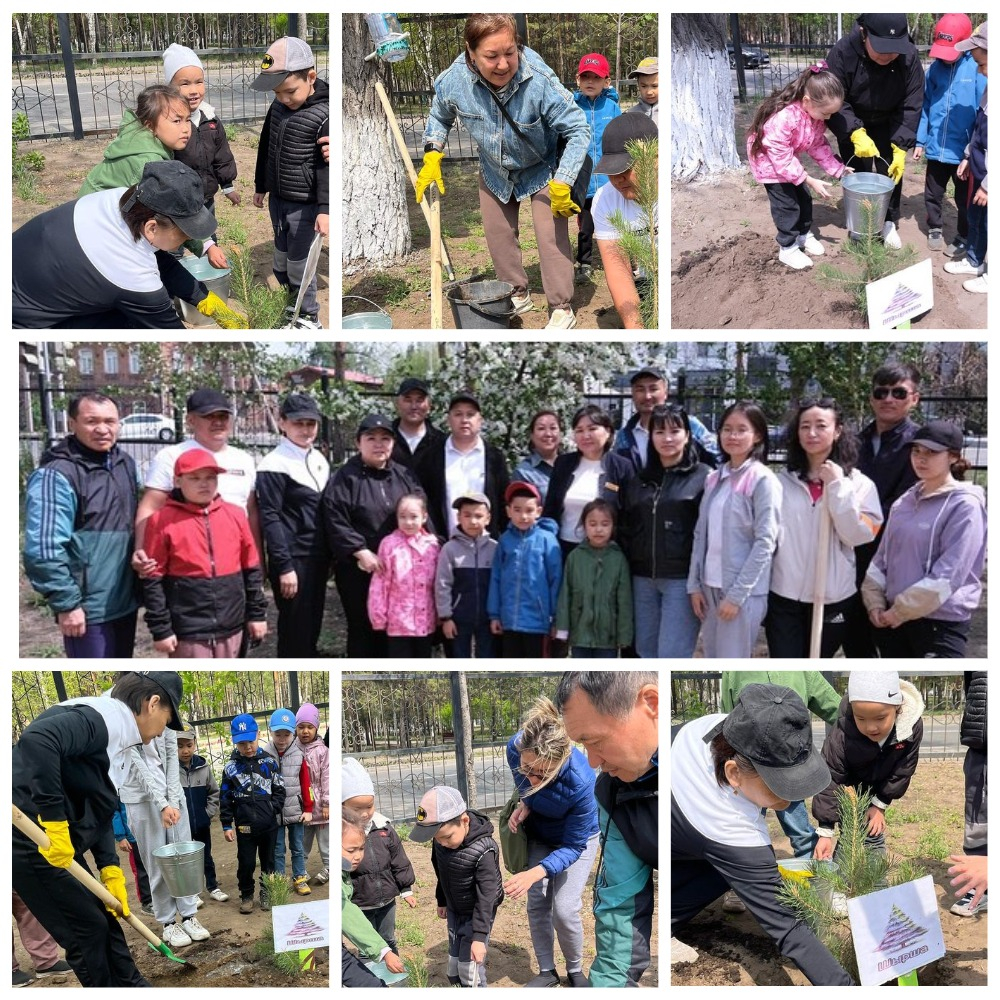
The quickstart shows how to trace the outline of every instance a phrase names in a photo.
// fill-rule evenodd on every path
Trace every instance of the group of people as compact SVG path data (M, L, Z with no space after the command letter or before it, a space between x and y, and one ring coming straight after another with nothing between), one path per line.
M319 738L319 711L313 704L303 703L296 714L281 707L270 716L271 743L259 746L259 727L252 713L235 715L230 725L234 748L218 782L210 764L196 753L196 735L180 716L184 682L176 671L121 672L106 696L74 698L46 710L27 726L13 748L13 802L31 823L37 822L49 843L41 848L17 828L13 834L14 911L31 957L50 958L56 944L65 949L65 964L85 987L148 987L132 958L118 920L130 915L130 900L116 848L129 857L141 909L163 926L159 936L169 948L181 948L211 937L196 915L203 902L199 894L174 897L153 852L167 844L197 841L204 845L204 880L211 899L224 904L230 897L219 885L211 849L211 826L217 816L226 842L236 842L241 915L254 909L255 870L260 859L260 908L271 908L263 874L285 871L285 829L292 858L292 884L299 895L311 894L305 864L315 842L322 862L313 882L329 882L329 745ZM120 914L107 907L67 870L75 860L86 869L88 851L100 870L100 881L120 905ZM14 961L14 986L28 985L32 979Z
M227 257L216 241L215 195L220 192L237 207L242 199L235 186L237 167L222 120L206 98L205 66L194 50L174 42L163 52L163 83L147 87L138 95L136 111L126 110L117 136L84 181L77 199L36 216L13 234L12 324L18 328L183 328L172 299L181 299L225 326L238 322L223 301L179 263L185 247L218 270L228 267ZM269 48L250 87L257 91L273 91L275 96L265 118L258 147L253 203L260 210L267 199L274 236L273 274L288 291L287 319L291 321L315 233L329 233L329 87L317 77L314 56L308 44L296 37L282 37ZM315 273L308 279L295 324L300 329L319 329Z
M522 834L526 842L524 859L504 877L501 854L492 823L483 812L469 807L458 788L438 784L423 794L408 840L412 845L430 842L438 917L447 921L449 986L486 987L487 959L496 912L505 899L526 899L531 942L539 970L526 987L555 987L565 985L556 968L556 938L566 966L565 986L574 987L636 987L650 960L655 871L658 867L657 808L658 766L658 684L655 672L571 672L562 676L554 702L540 697L524 717L522 729L508 740L507 755L517 798L502 836ZM370 775L356 759L347 756L342 763L343 835L343 933L365 960L382 961L391 972L403 972L395 931L395 896L400 896L411 907L419 905L412 862L389 820L376 810L375 789ZM590 969L584 973L583 893L599 854L593 893L596 953ZM341 984L348 987L385 985L344 946Z
M827 56L761 102L747 135L748 164L755 179L764 185L777 231L780 262L798 270L812 266L810 257L824 254L824 246L812 230L812 192L825 199L832 194L829 184L808 175L797 157L807 152L828 175L839 179L850 172L876 170L894 182L880 236L888 249L902 249L898 228L906 155L925 163L924 196L928 248L952 258L943 266L946 272L965 276L964 289L975 294L988 292L985 258L987 247L988 21L974 29L967 14L944 14L934 26L926 77L918 50L911 39L905 14L860 14L853 29L834 44ZM953 183L957 214L955 231L950 243L944 240L942 207L949 182ZM839 157L835 156L826 138L827 127L837 140Z

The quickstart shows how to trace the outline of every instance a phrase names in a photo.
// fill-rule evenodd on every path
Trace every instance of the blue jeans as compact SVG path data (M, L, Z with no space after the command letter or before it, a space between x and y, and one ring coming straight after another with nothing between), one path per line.
M775 813L783 830L789 839L795 858L811 858L818 836L809 819L808 814L804 801L791 802L789 808Z
M679 658L692 658L698 638L700 623L694 614L686 587L686 579L653 578L634 576L632 581L635 616L635 640L636 652L640 658L670 657Z
M454 639L445 641L445 648L446 656L450 658L473 658L473 637L475 637L475 650L476 658L492 658L496 657L495 646L495 637L491 634L488 620L482 625L474 628L460 627Z
M987 224L988 210L987 206L980 206L970 202L968 209L968 218L969 230L966 254L969 263L977 267L982 266L987 250ZM980 184L973 184L973 191L979 190Z
M288 830L288 843L292 858L292 871L294 877L304 876L306 872L305 855L303 847L304 827L300 822L287 826L278 826L274 857L274 869L277 874L285 874L285 831Z

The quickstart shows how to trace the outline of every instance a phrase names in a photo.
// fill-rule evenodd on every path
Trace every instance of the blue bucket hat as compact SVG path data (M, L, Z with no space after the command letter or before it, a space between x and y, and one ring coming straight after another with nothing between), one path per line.
M280 730L284 730L295 733L296 722L294 714L289 710L285 708L278 708L271 716L268 723L269 729L273 732Z
M259 732L257 723L252 715L244 713L236 716L231 723L231 734L234 743L252 740L256 738Z

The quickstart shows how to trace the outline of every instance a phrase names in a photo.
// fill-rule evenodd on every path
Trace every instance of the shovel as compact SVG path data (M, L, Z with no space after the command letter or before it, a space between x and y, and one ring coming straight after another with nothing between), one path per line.
M123 913L121 904L103 885L78 863L74 860L66 870L78 881L121 917ZM146 939L151 948L170 960L186 966L192 970L197 969L196 965L175 955L147 926L131 913L124 919ZM12 822L19 830L40 847L47 848L51 845L46 833L25 815L16 805L12 805Z
M282 329L289 329L293 328L299 316L305 293L317 270L322 248L323 237L321 233L317 232L310 247L292 315L289 322Z

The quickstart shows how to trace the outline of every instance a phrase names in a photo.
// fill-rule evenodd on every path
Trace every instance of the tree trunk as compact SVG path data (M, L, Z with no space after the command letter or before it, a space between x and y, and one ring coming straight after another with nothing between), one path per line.
M383 109L374 88L375 80L386 75L378 60L363 62L364 55L372 50L363 14L345 14L343 18L343 145L344 179L343 184L342 261L345 266L362 261L387 265L408 253L412 246L407 209L410 188Z
M671 168L673 178L685 181L739 167L740 162L735 143L735 124L730 73L725 44L725 16L720 14L692 14L672 16L672 93Z

